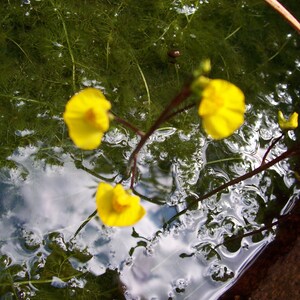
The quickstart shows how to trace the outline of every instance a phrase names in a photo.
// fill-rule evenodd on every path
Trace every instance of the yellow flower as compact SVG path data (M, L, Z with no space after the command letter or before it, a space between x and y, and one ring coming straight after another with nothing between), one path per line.
M65 122L68 126L70 138L71 138L77 147L86 150L92 150L98 147L104 134L109 129L109 117L108 112L111 107L111 105L100 90L93 88L86 88L73 96L67 103L63 117Z
M298 126L298 114L299 113L295 112L289 117L289 119L285 119L282 112L280 111L278 111L278 121L279 125L282 130L292 130L297 128Z
M134 224L140 220L145 214L145 210L140 204L140 199L137 195L132 195L129 191L125 190L121 184L117 184L114 188L110 184L104 183L100 183L97 190L96 197L96 201L97 209L99 216L104 224L108 226L130 226Z
M208 78L201 76L197 81L204 87L202 94L202 99L199 107L198 114L202 117L203 127L207 134L208 134L215 139L222 139L227 137L230 135L243 124L244 120L245 104L244 94L237 86L227 81L220 79L215 79L209 80Z

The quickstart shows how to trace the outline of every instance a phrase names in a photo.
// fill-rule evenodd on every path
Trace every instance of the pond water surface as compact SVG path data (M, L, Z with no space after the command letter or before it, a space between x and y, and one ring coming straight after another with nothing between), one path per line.
M59 298L98 299L217 299L276 236L276 226L270 226L259 233L242 238L243 234L263 228L291 210L299 194L299 186L293 172L299 170L299 162L295 159L281 161L265 171L225 189L201 202L166 227L165 223L190 202L215 188L260 166L263 156L274 139L282 135L276 119L279 108L286 115L299 110L300 95L299 82L299 35L275 12L262 1L136 1L132 0L116 1L11 1L5 1L0 11L0 60L1 142L0 189L0 299L51 299ZM95 210L95 192L99 182L118 183L121 179L128 188L131 181L125 177L129 157L140 139L122 125L114 123L97 151L80 151L70 141L62 116L66 102L74 93L87 86L100 87L112 104L112 111L144 131L148 129L164 107L190 77L201 61L210 57L212 65L211 77L229 80L239 86L246 95L246 120L242 127L226 140L215 141L205 135L195 108L176 116L157 130L139 154L137 179L133 189L141 198L148 215L133 227L113 228L104 226L98 217L92 215ZM299 129L289 132L269 151L268 162L299 142ZM291 1L285 1L289 9L300 17L299 6ZM180 56L176 58L167 55L170 50L180 51ZM238 236L230 242L224 243L228 236Z

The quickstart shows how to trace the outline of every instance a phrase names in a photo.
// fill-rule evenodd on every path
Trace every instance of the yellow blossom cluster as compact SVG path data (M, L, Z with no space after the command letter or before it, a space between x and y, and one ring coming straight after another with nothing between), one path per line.
M100 145L103 135L109 128L109 123L112 116L109 112L111 105L102 92L95 88L86 88L73 96L69 101L66 106L63 118L68 127L70 137L76 146L85 150L91 150L96 149ZM243 117L245 108L244 100L244 96L240 89L228 82L223 80L207 80L202 92L202 100L199 107L199 115L202 117L204 130L215 139L219 139L224 138L232 134L244 121ZM104 224L110 226L130 226L134 224L144 216L145 212L144 208L140 204L140 197L132 195L130 191L124 189L122 185L118 184L114 187L106 183L100 183L96 195L96 203L99 216Z
M197 76L191 86L191 90L198 95L201 100L198 109L198 113L201 118L204 131L214 139L222 139L227 137L234 133L244 122L245 104L245 98L243 93L237 86L223 79L212 79L202 76ZM96 149L100 145L103 135L109 128L110 121L113 117L110 112L111 104L105 97L101 91L95 88L86 88L73 96L67 103L63 117L68 127L70 137L76 146L85 150L91 150ZM140 198L132 194L130 190L125 190L121 184L113 186L106 183L100 183L97 190L96 197L96 203L99 216L104 224L110 226L131 226L140 220L145 214L145 210L140 204ZM280 110L278 116L279 127L283 130L295 129L298 125L298 114L294 113L286 120Z
M70 137L76 146L84 150L92 150L97 148L101 143L102 138L104 134L109 128L109 122L112 117L109 113L111 105L102 92L95 88L86 88L73 96L67 104L63 116L64 120L68 127ZM104 224L108 226L130 226L136 223L144 216L145 212L144 208L140 204L140 197L132 195L130 191L125 190L119 183L115 187L106 183L100 183L97 190L96 197L96 202L98 214Z

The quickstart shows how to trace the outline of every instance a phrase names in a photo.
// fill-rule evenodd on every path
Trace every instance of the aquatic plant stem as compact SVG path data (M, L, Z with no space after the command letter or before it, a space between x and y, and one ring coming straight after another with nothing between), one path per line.
M134 187L135 175L136 171L137 159L135 156L133 159L133 163L131 175L130 189L132 189L132 191Z
M266 170L277 163L285 159L293 156L300 155L300 144L298 144L293 147L289 149L279 156L270 161L247 173L222 185L216 188L202 196L190 202L190 204L184 209L171 218L165 223L164 227L167 227L169 225L181 215L182 215L188 211L191 207L208 198L223 190L228 187L250 178L259 173Z
M269 229L273 229L271 228L278 225L281 225L281 223L287 220L292 218L292 214L290 213L284 215L278 216L278 220L264 226L260 228L243 234L233 235L229 237L228 238L228 239L223 241L222 243L218 244L214 247L214 251L215 250L219 247L229 242L233 242L232 241L253 235Z
M127 121L111 113L112 116L114 120L125 126L134 132L138 135L142 137L146 134L145 133L141 131L136 127Z
M32 284L30 285L39 284L51 283L53 282L53 278L50 279L42 279L32 280L16 281L12 280L12 282L8 282L0 283L0 287L3 287L11 285L15 291L15 289L14 285L15 285L19 286L20 285L25 285ZM66 282L71 279L74 278L78 278L82 276L86 275L87 271L86 272L82 272L78 271L78 274L60 278L59 276L59 279ZM19 299L19 293L14 292L16 299ZM12 277L11 279L13 279Z
M300 24L298 20L281 4L276 0L265 0L265 1L288 21L292 27L298 31L299 34L300 32Z
M129 174L131 173L131 181L130 188L133 189L134 181L135 181L137 162L137 156L139 152L149 138L160 125L168 119L171 114L173 109L180 104L190 96L192 91L191 92L190 83L186 85L185 85L177 96L175 96L169 104L160 115L151 127L141 138L140 142L138 143L136 147L133 151L129 159L129 163L128 165L130 169Z
M78 235L81 230L85 227L87 223L97 215L97 210L95 210L87 219L83 221L83 222L76 231L73 237L74 238Z
M52 104L43 102L35 99L26 98L17 96L8 95L2 94L0 92L0 96L2 97L9 98L11 100L18 101L22 101L35 103L46 106L52 106Z
M190 109L191 108L195 107L196 105L196 103L192 103L192 104L187 105L181 109L178 110L174 112L169 114L170 115L167 115L164 121L166 121L171 118L178 114L179 114Z
M276 144L284 135L284 133L282 133L279 137L274 140L268 148L264 155L262 159L261 165L264 165L266 160L267 156L271 150Z
M154 132L168 117L173 109L180 104L190 96L191 94L190 84L186 84L182 89L180 93L174 98L172 100L169 104L160 115L151 127L145 134L141 139L137 146L136 147L133 151L129 159L129 165L131 165L132 161L136 158L139 152L149 138Z
M147 81L143 72L137 60L136 59L136 64L140 73L141 76L146 90L148 102L149 107L151 103L151 100L149 88L147 82Z
M66 24L61 13L60 12L55 6L54 2L51 0L50 1L51 3L54 8L55 8L58 15L62 23L63 29L65 36L68 49L72 64L72 83L73 91L75 94L76 90L76 64L72 49L67 29Z
M229 237L228 236L228 240L224 240L222 243L218 244L214 247L214 251L215 250L219 247L229 242L231 242L235 240L244 238L245 237L250 236L255 234L260 233L265 230L270 229L274 226L278 225L282 219L278 219L280 220L275 221L272 223L268 225L266 225L256 230L251 231L244 234L237 235L233 235Z
M4 37L9 41L10 41L17 46L20 50L25 56L29 61L32 65L33 63L29 56L21 46L14 40L8 37Z

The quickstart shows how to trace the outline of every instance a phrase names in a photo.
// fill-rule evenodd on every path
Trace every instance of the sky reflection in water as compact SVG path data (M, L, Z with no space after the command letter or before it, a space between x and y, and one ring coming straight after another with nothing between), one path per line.
M216 257L206 259L207 251L198 247L201 243L215 245L223 241L224 235L231 234L240 226L245 226L245 221L255 224L255 218L258 210L257 197L268 197L261 189L256 187L260 183L255 178L229 188L229 194L224 193L218 202L214 196L199 205L199 210L182 217L182 224L155 236L155 233L162 229L164 220L168 220L176 212L165 204L163 207L143 201L148 215L134 227L139 235L148 239L146 248L142 247L136 248L131 259L128 253L130 249L136 246L139 239L131 236L132 228L104 228L98 218L91 220L73 241L82 249L86 247L94 257L85 264L85 269L98 275L104 273L107 267L121 270L121 281L127 286L127 299L142 295L148 299L155 297L162 299L168 296L178 299L195 299L200 295L206 299L216 299L230 282L225 283L221 279L227 277L233 279L268 242L272 236L254 244L249 237L244 239L238 251L232 253L222 246L217 249L221 260ZM62 154L63 166L52 166L34 158L39 149L35 147L19 147L9 159L18 164L18 169L7 170L6 180L2 180L3 189L1 227L6 229L1 232L1 251L11 257L15 263L22 263L27 256L30 261L37 252L48 253L42 240L52 232L60 232L66 241L72 238L79 226L95 209L94 194L99 180L83 170L77 169L69 155ZM175 160L173 173L157 180L166 191L172 186L174 178L177 178L176 189L170 192L178 195L178 190L189 194L189 186L193 186L197 180L192 180L188 186L186 180L179 180L185 175L184 162L178 164ZM247 146L258 138L247 140L244 151L244 160L233 165L235 173L242 174L249 168L256 168L259 163L258 152ZM151 155L147 145L141 154L140 167L142 179L136 190L141 194L156 196L155 188L147 183L147 161L142 158ZM177 131L161 130L152 141L169 139ZM26 238L37 247L33 252L29 252L21 246ZM227 176L221 169L211 167L210 173L212 177ZM274 167L277 173L283 175L288 172L288 167L284 167L286 162ZM235 144L227 141L232 151ZM197 167L201 169L203 165L201 159ZM254 131L253 138L260 133ZM177 204L183 208L179 201L171 204ZM159 169L153 171L159 175ZM238 154L240 149L234 149ZM193 139L192 133L189 138Z

